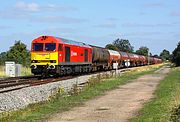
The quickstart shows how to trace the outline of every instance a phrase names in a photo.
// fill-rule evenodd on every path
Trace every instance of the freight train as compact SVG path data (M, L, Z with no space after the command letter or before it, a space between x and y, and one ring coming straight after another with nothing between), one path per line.
M126 67L141 66L149 64L157 64L162 62L162 60L157 58L152 57L148 57L141 55L134 54L120 51L109 50L105 48L90 45L80 42L66 39L52 36L42 36L37 38L32 41L31 52L31 70L34 75L54 75L52 76L59 75L65 75L72 74L85 73L102 70L109 70Z

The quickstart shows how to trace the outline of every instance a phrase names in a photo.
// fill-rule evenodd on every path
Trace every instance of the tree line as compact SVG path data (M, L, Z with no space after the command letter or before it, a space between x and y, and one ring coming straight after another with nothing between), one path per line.
M0 65L4 65L5 63L5 61L14 61L15 63L22 64L24 66L29 67L30 65L30 51L28 50L26 45L20 41L15 41L15 44L11 47L10 48L8 51L0 53Z
M125 52L134 53L141 55L148 56L152 56L163 59L164 61L169 60L176 64L178 66L180 66L180 41L177 45L177 46L171 54L170 53L168 50L164 49L160 54L161 55L154 54L156 55L152 55L148 47L144 46L140 46L140 47L138 50L134 51L134 47L130 44L129 40L125 39L119 39L119 38L115 40L110 44L107 44L105 47L105 48L117 51L121 51ZM15 44L9 48L9 50L5 52L0 53L0 65L4 65L5 61L15 61L15 63L18 63L28 67L30 66L30 51L28 50L26 45L19 40L20 41L15 41Z
M164 49L160 54L161 55L154 54L156 55L152 55L152 53L150 52L148 47L144 46L140 46L140 48L138 50L134 51L134 47L130 44L129 40L125 39L119 39L119 38L115 40L110 44L107 44L105 47L105 48L117 51L121 51L126 52L133 53L146 56L152 56L157 58L161 58L164 61L171 61L177 65L178 66L180 66L180 41L177 46L172 53L171 55L170 52L168 50Z

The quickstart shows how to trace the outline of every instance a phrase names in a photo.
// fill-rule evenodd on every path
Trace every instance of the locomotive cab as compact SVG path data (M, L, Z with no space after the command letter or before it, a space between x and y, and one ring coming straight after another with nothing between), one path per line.
M32 44L31 53L31 65L32 73L34 73L36 75L41 75L43 71L44 73L48 71L48 73L53 74L54 72L53 68L54 70L57 67L58 63L58 47L60 42L54 38L49 36L43 36L38 38L34 40L33 40Z
M50 36L42 36L32 41L31 56L31 69L33 74L38 75L61 75L70 74L76 72L89 72L91 71L92 59L92 50L90 46L83 43L56 37Z

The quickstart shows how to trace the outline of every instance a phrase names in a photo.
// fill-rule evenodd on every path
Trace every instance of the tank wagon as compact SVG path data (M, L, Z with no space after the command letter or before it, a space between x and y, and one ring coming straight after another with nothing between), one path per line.
M162 60L158 58L155 58L154 56L153 60L153 64L155 64L162 63Z
M140 62L139 62L141 66L146 65L147 65L147 61L145 56L141 55L139 55L139 58Z
M99 47L93 46L91 44L92 50L92 66L93 70L92 68L93 71L104 69L108 69L109 65L109 59L110 55L107 49Z
M109 54L110 54L109 61L109 69L114 69L116 68L112 65L115 63L117 63L117 67L120 68L122 63L122 61L120 53L116 51L112 50L108 50Z
M128 53L127 53L129 57L130 61L130 66L137 66L138 58L140 57L136 56L134 55L136 54Z
M119 51L109 50L104 48L86 44L82 42L75 41L57 37L51 36L42 36L37 38L32 41L31 50L31 70L34 75L63 75L70 74L83 73L101 70L108 70L115 69L114 67L116 64L117 68L132 66L136 66L147 65L147 61L151 64L155 64L163 62L161 60L161 59L151 57L147 57L130 53Z

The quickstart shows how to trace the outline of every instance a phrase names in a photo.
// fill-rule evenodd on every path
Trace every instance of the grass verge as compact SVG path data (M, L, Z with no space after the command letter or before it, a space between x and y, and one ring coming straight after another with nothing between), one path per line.
M140 111L140 115L136 118L133 119L132 122L170 122L168 121L180 122L180 113L172 113L173 111L177 112L177 111L172 109L176 108L178 107L174 107L180 105L180 68L174 68L169 75L164 78L165 79L161 81L155 93L155 98L151 101L150 102L145 104L144 108ZM175 117L179 117L178 119L174 118L172 120L172 114L176 114Z
M36 104L29 105L29 107L25 108L25 109L13 112L9 118L8 119L8 120L15 121L35 121L46 120L51 115L55 113L64 111L69 110L69 109L78 105L82 105L83 103L84 102L97 96L103 95L106 91L111 90L116 88L120 85L124 84L143 75L152 73L156 70L159 69L160 65L156 65L154 66L149 66L137 68L137 69L126 73L120 76L108 78L109 79L102 79L99 81L97 81L95 85L89 85L81 92L77 94L75 94L71 96L62 96L62 94L57 94L55 97L48 101ZM99 78L95 79L98 80L99 80ZM6 119L5 117L4 121Z
M5 70L4 66L0 66L0 77L5 77Z
M32 75L31 73L31 69L28 67L22 67L21 70L21 76L25 76ZM6 75L5 70L5 66L0 66L0 78L3 77L9 77L7 76Z

